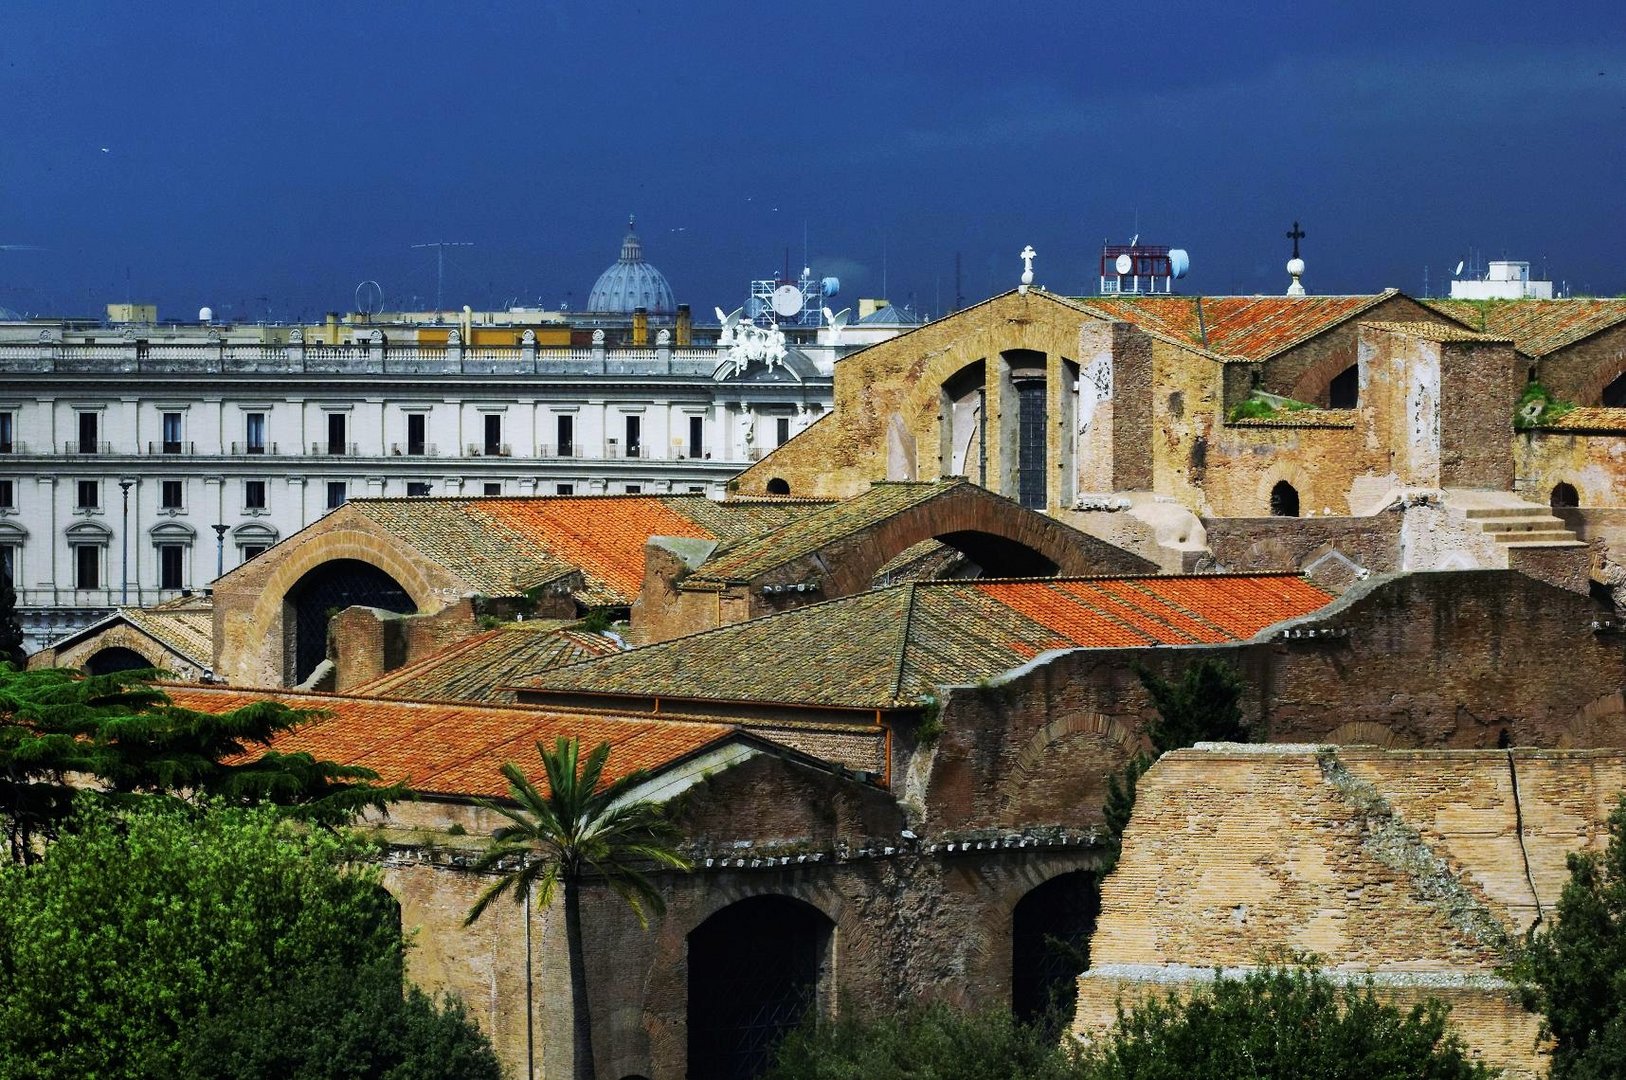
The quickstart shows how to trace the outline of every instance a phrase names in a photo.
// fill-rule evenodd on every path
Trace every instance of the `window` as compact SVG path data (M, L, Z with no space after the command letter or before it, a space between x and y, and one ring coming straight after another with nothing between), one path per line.
M419 413L412 413L407 415L407 455L424 456L426 452L426 415Z
M98 415L93 412L80 412L78 416L78 452L84 454L93 454L97 452L98 444Z
M641 417L634 415L626 415L625 420L625 455L630 458L640 457L641 429Z
M77 484L77 501L76 505L80 508L95 508L99 506L99 482L94 480L79 480Z
M409 482L406 484L408 497L426 497L430 495L431 485L426 482Z
M788 441L790 437L790 418L786 417L780 417L776 419L776 446L782 445Z
M12 412L0 412L0 453L13 453L15 445L14 440L14 417Z
M700 416L690 416L688 424L688 458L697 459L703 457L703 440L704 418Z
M259 544L245 544L240 547L243 562L246 562L264 553L267 549L267 545Z
M1284 479L1276 483L1270 494L1270 512L1274 516L1298 517L1300 513L1300 500L1298 491Z
M179 544L162 544L158 546L160 578L160 589L179 589L183 587L184 546Z
M330 482L326 483L326 504L328 509L333 509L343 505L347 497L347 486L344 481Z
M182 414L178 412L164 412L162 416L162 454L178 454L182 452Z
M80 589L94 589L99 587L99 574L100 548L94 545L79 545L74 547L75 559L75 586Z
M786 480L780 477L775 477L768 480L765 489L766 493L772 495L789 495L791 491L789 484Z
M625 492L628 494L640 494L642 491L642 485L630 483L625 485Z
M574 453L574 417L570 415L561 415L556 418L557 428L557 454L561 457L571 457Z
M180 509L184 505L183 492L183 482L176 480L166 480L161 483L161 495L160 504L162 509Z
M1335 409L1353 409L1359 405L1359 365L1354 363L1330 381L1328 393L1328 407Z
M15 583L17 574L17 547L13 545L0 545L0 579L7 579Z
M559 483L556 488L556 494L564 496L573 495L574 491L574 485L569 483Z
M334 412L327 415L328 438L327 449L327 455L342 455L346 453L346 416L342 413Z
M244 509L267 509L267 499L266 482L262 480L244 480Z
M0 509L15 509L15 497L14 482L9 479L0 480Z
M502 493L502 486L500 482L488 482L483 484L483 496L500 496Z
M488 456L495 456L501 454L502 432L502 417L498 414L488 414L483 417L484 437L484 453Z
M264 454L266 450L266 417L264 413L253 412L245 414L245 449L247 454Z

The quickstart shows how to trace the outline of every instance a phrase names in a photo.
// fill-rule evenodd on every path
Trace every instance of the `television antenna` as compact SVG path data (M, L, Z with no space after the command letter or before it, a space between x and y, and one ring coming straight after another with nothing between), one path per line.
M471 242L457 242L438 241L421 243L409 245L414 249L433 248L437 249L437 278L436 309L437 313L443 309L443 291L445 248L450 247L470 247L475 245Z
M380 285L376 280L368 279L358 284L355 290L355 303L357 312L369 318L379 313L382 307L382 290Z

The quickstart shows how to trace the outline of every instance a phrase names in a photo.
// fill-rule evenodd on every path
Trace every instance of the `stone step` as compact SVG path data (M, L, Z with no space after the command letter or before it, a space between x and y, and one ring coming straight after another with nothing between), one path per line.
M1474 519L1474 524L1478 525L1481 531L1487 533L1521 531L1549 531L1557 529L1567 531L1567 527L1563 521L1551 515L1545 515L1541 517Z
M1585 546L1574 535L1566 530L1556 529L1552 530L1532 530L1488 533L1496 544L1516 546L1542 545L1546 546L1562 544L1566 545Z
M1535 505L1522 505L1520 506L1494 506L1472 507L1463 510L1464 516L1470 520L1487 519L1507 519L1533 517L1552 517L1549 508Z

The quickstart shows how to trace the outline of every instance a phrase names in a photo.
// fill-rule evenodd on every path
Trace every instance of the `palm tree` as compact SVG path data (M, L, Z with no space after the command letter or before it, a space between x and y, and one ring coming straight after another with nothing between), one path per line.
M664 913L664 900L647 872L650 865L687 871L692 864L673 848L680 835L659 806L648 801L628 802L625 796L646 777L639 771L606 785L599 784L612 747L603 741L580 762L578 738L558 738L551 752L539 741L536 746L545 771L547 786L545 796L512 761L501 766L515 806L481 803L512 822L495 830L492 844L476 865L486 871L508 862L512 866L481 895L464 920L471 926L499 896L509 892L517 904L526 904L534 888L538 903L548 907L557 891L563 891L573 1014L574 1076L580 1080L591 1080L594 1068L580 908L580 885L586 875L607 885L628 903L644 928ZM526 919L527 947L531 927Z

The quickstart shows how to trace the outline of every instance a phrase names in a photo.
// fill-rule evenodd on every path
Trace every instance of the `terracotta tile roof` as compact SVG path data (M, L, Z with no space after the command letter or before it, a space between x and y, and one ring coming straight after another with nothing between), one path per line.
M213 655L213 618L209 608L190 608L178 610L121 609L119 613L132 624L180 656L200 667L210 667Z
M866 491L848 499L826 504L769 534L720 547L687 581L729 582L750 581L765 572L815 552L833 540L869 528L912 507L934 499L947 490L966 481L959 478L933 482L876 482Z
M969 683L997 675L1051 649L1131 647L1245 640L1274 623L1313 612L1331 601L1332 596L1297 575L1265 574L984 581L919 582L887 587L581 663L522 681L517 687L540 691L869 709L913 706L944 685Z
M580 571L586 580L576 597L586 604L627 605L635 598L642 582L645 543L651 536L664 535L705 539L744 539L779 527L829 505L815 500L745 500L714 502L701 495L357 499L347 504L348 511L370 518L484 595L509 596Z
M512 703L513 694L499 689L513 680L584 660L623 651L615 641L605 635L567 629L572 623L537 620L513 623L475 635L440 652L348 690L353 696L477 702Z
M1612 434L1626 432L1626 408L1576 407L1556 419L1541 425L1536 429L1565 432L1582 432Z
M386 700L280 691L238 690L171 685L164 688L177 705L202 711L224 711L269 698L303 709L320 710L328 715L277 739L272 746L282 752L306 751L319 758L373 769L386 782L404 781L415 791L432 795L498 797L508 793L499 769L504 761L514 761L545 792L545 781L533 744L539 740L549 745L559 736L580 738L584 746L612 743L605 776L610 782L638 769L657 770L726 738L737 729L728 725L572 714L525 708Z
M1164 296L1080 298L1077 302L1085 307L1206 348L1209 352L1252 361L1264 360L1343 323L1397 294L1393 290L1373 295L1284 297L1280 296L1227 296L1205 297Z
M1565 298L1480 301L1432 299L1421 301L1432 309L1472 329L1511 338L1519 352L1532 357L1541 357L1626 321L1626 298Z
M1226 421L1228 427L1350 429L1356 426L1354 410L1311 409L1286 413L1272 417L1239 419Z
M1425 322L1402 322L1372 321L1361 324L1384 331L1439 342L1474 342L1506 344L1513 342L1512 338L1458 327Z

